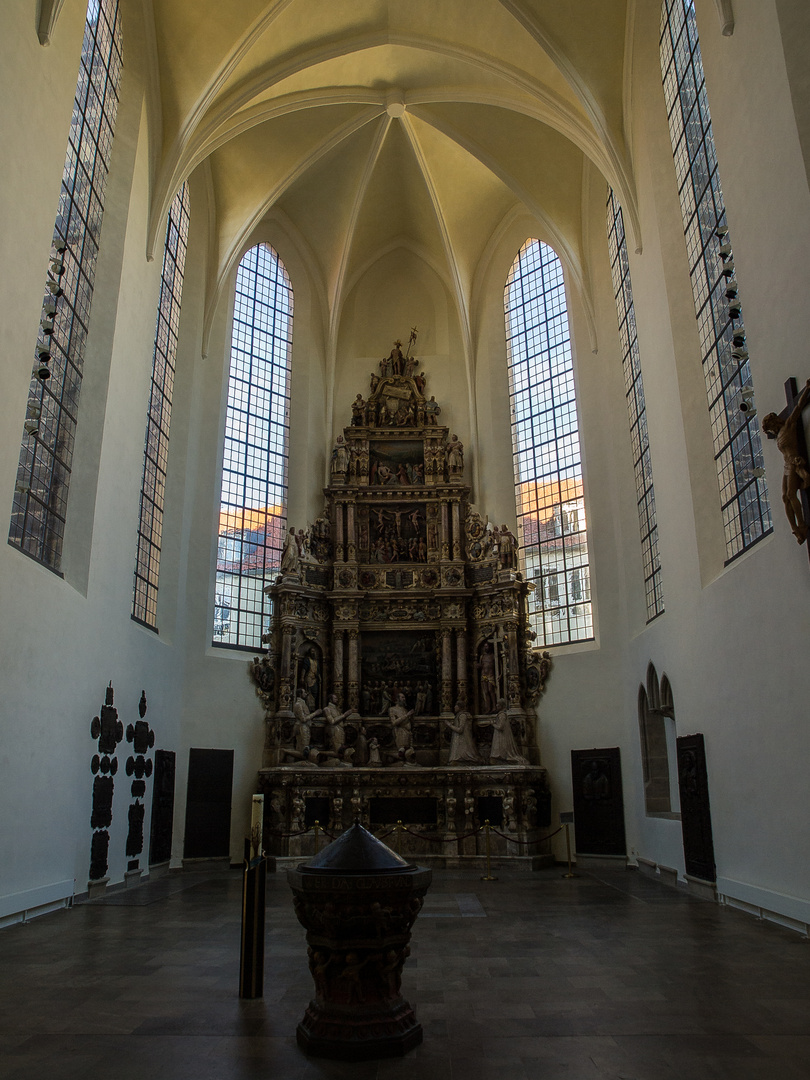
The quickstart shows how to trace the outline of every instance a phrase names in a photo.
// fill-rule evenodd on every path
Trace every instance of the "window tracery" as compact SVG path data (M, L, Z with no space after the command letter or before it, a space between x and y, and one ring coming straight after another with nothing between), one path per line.
M638 508L648 622L664 612L655 499L643 384L628 256L622 211L613 191L609 189L607 204L608 247L616 302L631 439Z
M752 386L745 332L709 110L693 0L664 0L662 5L660 58L699 335L711 422L728 562L773 530L765 476L760 433L754 416L740 409L744 391Z
M236 281L219 524L213 636L214 645L259 648L271 614L270 601L263 591L265 584L279 573L286 526L289 426L289 393L293 315L293 291L286 269L272 246L262 243L247 252L240 263Z
M564 644L594 638L583 482L570 335L562 265L552 247L532 238L523 245L511 269L505 288L505 316L517 516L524 576L536 587L529 601L530 619L540 645Z
M189 199L188 186L185 182L172 202L168 217L162 269L145 441L144 466L141 489L132 617L150 627L156 627L158 584L163 523L165 490L178 332L189 224Z
M122 55L121 28L117 0L89 0L79 70L48 273L20 453L8 541L58 573L60 569L80 393L105 196L117 111Z

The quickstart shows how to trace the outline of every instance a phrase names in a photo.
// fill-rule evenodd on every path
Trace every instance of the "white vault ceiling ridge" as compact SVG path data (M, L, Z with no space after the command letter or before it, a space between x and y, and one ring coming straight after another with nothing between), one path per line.
M607 153L611 166L611 173L617 177L617 185L632 221L636 242L640 243L639 219L636 202L635 186L623 132L614 133L597 98L584 78L562 48L542 26L521 0L497 0L523 26L526 31L547 54L576 94Z
M594 185L598 183L604 202L605 178L599 173L597 182L595 174L597 171L590 159L583 157L582 166L581 199L580 215L581 219L583 262L583 277L589 297L593 295L593 290L591 268L593 213L592 215ZM593 354L598 354L598 343L595 320L588 323L591 349ZM604 236L604 216L602 222L602 233Z
M139 7L143 27L145 80L145 95L147 116L148 174L148 206L152 206L159 171L163 140L162 96L159 58L152 0L141 0ZM155 252L150 248L147 252L147 261L152 261Z
M235 69L272 22L291 4L294 0L272 0L268 6L253 22L229 51L215 70L205 87L181 124L177 137L178 143L182 144L197 125L221 88Z
M168 191L178 188L189 169L189 161L198 161L207 154L222 127L254 98L280 81L305 69L344 54L346 50L341 42L335 41L326 46L318 46L306 51L295 50L273 67L266 67L244 79L218 102L214 101L204 114L198 116L193 126L188 126L176 136L164 162L150 221L148 249L153 252L161 222L167 213L170 202ZM364 49L387 43L387 35L376 33L361 36L366 43Z
M342 249L339 268L331 290L330 300L330 336L336 337L339 320L345 296L343 290L358 220L373 173L379 159L383 144L392 122L389 116L383 116L377 133L368 152L361 177L353 201Z
M543 121L580 143L589 125L560 95L516 67L483 51L416 34L375 31L318 43L308 50L296 49L244 79L218 101L212 101L204 115L198 115L193 125L187 125L175 139L162 167L151 218L148 248L151 253L170 202L170 194L178 188L189 171L190 161L200 162L232 117L247 107L252 99L287 78L332 59L386 45L412 48L461 61L499 77L546 105L549 111ZM603 133L597 131L597 142L604 139ZM259 124L262 118L258 114L254 122Z
M318 44L305 51L297 49L243 80L218 102L187 136L205 145L220 126L257 96L282 81L307 69L312 69L330 60L388 45L414 49L464 62L477 69L482 69L513 84L549 107L549 122L565 118L581 125L584 118L573 113L571 104L549 87L513 65L480 50L413 33L392 33L369 32Z
M401 117L401 122L425 182L442 239L445 255L450 272L462 334L462 341L468 397L468 406L469 428L474 452L477 441L477 420L472 371L472 341L468 300L455 254L449 228L432 174L416 132L406 111Z
M346 92L326 93L320 90L300 91L273 102L263 102L236 114L218 136L197 150L193 157L183 160L182 171L187 175L210 155L241 134L265 122L300 111L334 105L356 104L369 110L366 117L369 121L378 115L383 106L383 94L367 92L363 101L353 88Z
M488 281L492 263L498 248L506 235L520 218L524 218L531 222L533 228L537 221L527 207L522 203L517 202L511 206L492 230L478 260L471 288L471 310L474 314L474 332L476 341L480 340L481 322L486 315L485 306L479 299L487 288L491 287ZM521 245L531 236L528 232L510 258L510 265L515 261ZM506 275L504 275L503 288L506 283Z
M420 110L413 109L413 114L455 142L474 157L504 183L546 230L556 251L576 284L588 322L591 339L595 340L595 323L592 299L583 274L582 264L574 249L553 221L522 185L479 145L461 134L451 125Z
M414 115L425 116L419 109L432 104L449 103L472 104L496 107L521 115L546 125L569 140L584 154L592 158L599 168L606 173L611 172L611 160L604 145L593 130L579 120L572 122L570 116L561 117L558 113L552 118L542 106L534 108L523 99L496 92L470 92L465 96L462 90L454 97L455 92L448 89L446 97L438 90L432 99L419 100L415 95L407 98L408 107Z
M625 143L628 149L628 156L632 163L633 133L633 123L632 94L635 60L635 43L637 7L636 0L627 0L623 64L622 73L622 120Z
M210 158L206 158L201 165L200 171L203 179L206 199L207 227L207 232L205 280L205 297L212 295L216 285L218 235L216 197L213 176ZM208 354L210 323L206 318L206 310L204 305L203 320L202 345L202 358L206 358Z
M339 319L342 309L344 296L342 291L352 247L357 223L364 199L387 133L392 122L390 117L384 115L366 158L362 173L352 205L342 248L339 267L328 299L329 307L329 330L327 338L327 400L333 408L334 396Z
M357 118L352 118L336 129L325 139L300 159L294 167L276 184L268 195L253 212L230 243L225 253L219 252L218 268L214 290L206 300L206 325L212 319L221 295L225 280L239 257L239 253L258 223L273 205L293 183L318 161L373 118L366 115Z
M502 7L511 14L527 33L543 50L572 89L585 108L595 126L604 123L604 117L590 88L562 47L542 26L534 15L526 7L522 0L498 0Z

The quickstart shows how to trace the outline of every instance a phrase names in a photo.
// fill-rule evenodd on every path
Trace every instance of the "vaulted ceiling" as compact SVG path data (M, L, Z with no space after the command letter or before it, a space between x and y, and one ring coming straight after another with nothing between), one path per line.
M334 328L350 284L384 252L402 243L438 267L454 294L463 325L468 314L477 266L502 222L523 209L539 220L575 278L582 274L581 215L584 164L590 160L620 195L631 230L635 222L635 199L623 124L623 91L628 35L627 0L266 0L152 0L160 127L150 240L154 247L176 187L199 165L206 169L215 221L208 303L209 313L259 221L269 213L285 216L307 243L318 270Z

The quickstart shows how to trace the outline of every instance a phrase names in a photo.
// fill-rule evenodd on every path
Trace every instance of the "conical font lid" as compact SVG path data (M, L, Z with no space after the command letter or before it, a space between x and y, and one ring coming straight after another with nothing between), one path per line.
M394 874L414 871L418 867L409 863L359 824L355 823L308 862L296 867L300 873L353 875L374 874Z

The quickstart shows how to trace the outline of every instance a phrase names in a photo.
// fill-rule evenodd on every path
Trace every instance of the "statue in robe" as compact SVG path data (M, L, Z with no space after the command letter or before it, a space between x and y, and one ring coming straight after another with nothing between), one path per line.
M478 764L482 763L474 740L471 714L460 700L455 706L453 719L445 719L444 723L452 733L448 765L472 763Z
M493 728L493 737L490 752L490 762L501 762L509 764L524 765L528 764L527 759L520 754L515 741L507 711L506 701L502 696L497 703L497 713L489 722Z

